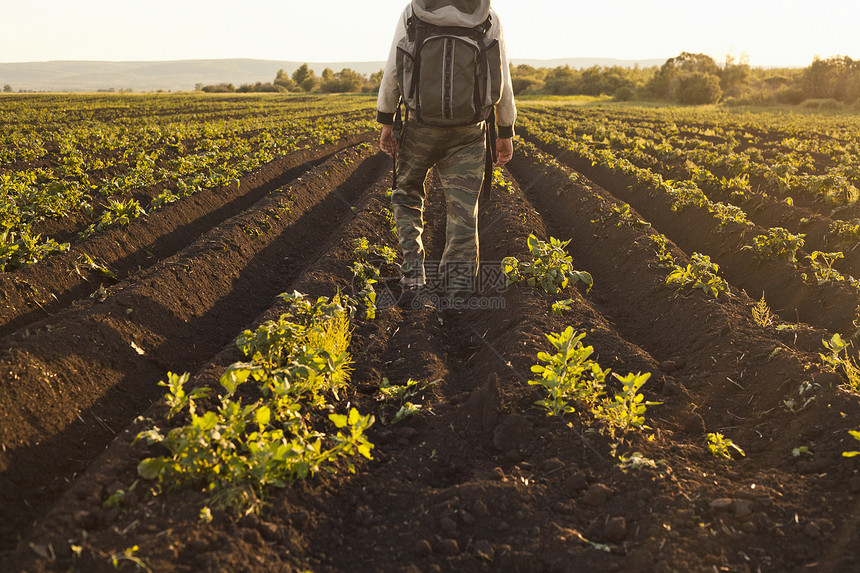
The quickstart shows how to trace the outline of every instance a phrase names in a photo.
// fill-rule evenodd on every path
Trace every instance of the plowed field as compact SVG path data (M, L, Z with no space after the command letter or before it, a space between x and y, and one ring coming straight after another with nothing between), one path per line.
M494 192L480 203L481 258L486 277L507 256L528 260L527 236L564 239L575 267L593 275L594 288L568 287L560 296L495 280L485 307L456 312L396 304L399 291L380 284L376 319L352 318L352 380L338 403L377 417L367 436L374 445L372 460L356 457L354 475L343 463L274 492L259 512L240 516L215 509L212 521L199 519L205 492L185 488L153 495L136 468L152 449L134 439L147 422L164 416L161 385L168 372L190 372L192 385L216 387L225 367L244 358L233 341L243 331L284 312L279 293L298 291L313 298L352 291L356 240L397 248L388 213L391 166L371 131L346 134L334 142L281 155L229 185L201 191L121 226L110 228L36 264L0 274L0 444L0 570L5 571L286 571L860 571L860 462L841 454L860 447L847 431L860 429L860 399L821 362L822 340L855 335L857 294L846 286L820 291L796 281L799 272L740 255L744 230L715 225L702 211L675 213L667 201L639 190L634 181L565 153L528 126ZM648 372L646 429L627 432L613 457L611 440L585 411L547 417L532 367L550 347L546 335L570 327L584 334L598 364L619 374ZM660 232L676 264L687 265L693 252L710 253L720 264L731 291L718 297L666 284L667 270L653 247ZM436 176L428 178L425 237L429 260L439 260L445 240L445 199ZM395 425L392 404L380 400L379 385L410 380L435 381L414 398L418 412ZM707 433L722 433L746 452L727 461L708 452ZM779 317L771 327L755 324L751 310L763 292ZM82 252L112 267L115 281L79 265ZM118 504L104 503L137 480L139 485ZM555 314L551 303L570 297L570 308Z

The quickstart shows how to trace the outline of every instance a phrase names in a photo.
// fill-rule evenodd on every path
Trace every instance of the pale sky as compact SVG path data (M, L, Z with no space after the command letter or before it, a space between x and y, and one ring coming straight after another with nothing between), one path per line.
M239 58L317 62L374 61L386 59L395 21L407 0L0 0L0 59L1 63L58 60L167 60ZM752 66L807 66L815 56L846 55L860 60L860 0L725 0L721 2L698 2L694 0L589 0L491 0L503 24L510 58L606 57L624 59L667 59L684 51L709 54L721 63L727 54L748 55Z

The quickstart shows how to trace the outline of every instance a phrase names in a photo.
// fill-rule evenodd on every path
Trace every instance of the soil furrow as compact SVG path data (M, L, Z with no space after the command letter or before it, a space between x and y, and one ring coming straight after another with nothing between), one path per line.
M248 208L273 190L282 187L339 150L369 139L367 133L346 138L339 143L295 152L275 160L256 172L242 178L230 186L202 191L131 222L127 226L110 228L90 239L72 246L68 253L53 256L35 265L0 275L0 337L59 311L77 300L84 299L103 285L114 281L86 264L84 256L89 256L97 263L106 266L122 279L175 253L211 228Z
M799 270L786 261L759 260L743 249L755 235L764 233L765 229L745 227L731 222L719 225L705 208L689 207L672 212L672 200L668 197L652 193L636 185L632 178L613 173L562 150L535 142L539 147L549 151L563 163L582 173L621 200L628 203L650 223L688 253L698 252L709 255L713 261L720 265L721 273L731 284L757 298L764 294L772 308L786 321L797 321L850 336L856 331L855 325L860 299L855 289L840 283L831 282L823 285L813 286L804 281Z
M3 446L1 483L6 527L17 528L63 488L65 480L85 467L91 457L160 393L155 383L164 377L166 370L196 370L267 306L289 279L300 275L318 254L330 231L352 214L351 203L363 193L367 184L382 177L384 163L365 146L343 150L289 186L261 199L252 208L204 234L179 253L103 293L102 302L67 311L2 340L0 359L5 376L0 391L0 428ZM14 535L2 535L6 543L14 543Z
M596 283L594 299L626 337L652 354L666 371L697 397L699 415L705 416L708 428L732 426L733 419L729 412L744 417L776 407L809 376L806 366L814 361L826 332L807 329L792 332L766 331L754 324L749 309L753 303L743 292L736 292L732 298L711 299L699 292L679 296L665 281L668 270L660 268L650 240L653 230L639 230L609 215L617 199L580 178L572 181L566 173L547 164L544 156L524 151L512 162L511 170L537 204L550 228L560 239L571 239L571 253L577 263L593 274ZM766 360L771 353L785 345L798 348L777 365L778 375ZM678 252L676 258L685 256Z
M260 513L238 519L216 509L211 524L199 520L200 508L208 503L203 493L187 489L151 497L143 486L114 510L101 507L113 491L130 486L146 448L128 443L137 426L131 426L69 490L2 566L29 571L110 570L110 557L134 545L141 560L156 571L450 571L632 571L793 570L815 561L825 570L850 570L856 563L849 549L857 540L857 521L839 491L852 475L852 466L838 461L845 424L834 412L855 420L860 413L856 397L823 385L810 349L824 333L805 327L788 334L752 325L748 297L736 291L731 301L673 292L650 244L654 231L625 223L612 209L619 200L582 178L573 183L568 170L550 165L542 155L520 149L510 169L517 180L480 204L483 308L461 312L381 308L375 321L355 320L351 350L355 359L352 383L342 401L378 418L370 434L375 460L357 460L355 474L322 472L274 495ZM642 390L650 404L645 415L648 432L631 431L619 442L617 454L641 453L642 465L625 465L610 451L612 441L586 409L554 418L533 403L544 395L530 383L539 351L551 351L545 333L562 331L567 325L585 333L599 363L621 374L645 370L654 374ZM355 199L356 216L334 230L301 275L276 267L283 288L320 296L350 288L355 241L359 238L396 248L387 215L386 181L377 176L367 193ZM571 289L553 297L522 285L505 287L493 270L505 255L528 259L527 234L572 239L569 251L577 268L593 273L594 290ZM394 383L439 380L411 399L422 408L403 422L391 424L399 403L384 400L378 391L383 377ZM425 242L429 269L443 247L445 205L435 176L429 186ZM195 367L197 383L214 384L228 363L242 359L234 345L225 340L207 364ZM747 450L747 457L727 462L707 454L705 432L721 431ZM779 404L804 381L818 382L817 400L794 414ZM815 458L796 460L788 453L799 444L814 444ZM571 297L571 308L560 315L550 311L550 304ZM258 321L278 316L278 304L258 315ZM673 256L685 261L684 252L669 244ZM193 340L178 340L178 347L189 349ZM69 540L83 549L76 558Z

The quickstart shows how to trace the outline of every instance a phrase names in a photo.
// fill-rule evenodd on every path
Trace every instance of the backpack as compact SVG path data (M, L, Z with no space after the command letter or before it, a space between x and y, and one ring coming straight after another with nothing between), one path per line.
M499 41L486 38L491 25L489 2L485 2L486 17L481 24L473 26L460 25L475 20L475 14L463 13L464 1L412 0L412 15L407 19L407 34L397 45L397 81L409 114L413 114L418 121L435 126L450 126L476 124L489 119L501 96L502 70ZM433 24L419 18L418 13L426 15L440 14L441 5L443 14L456 14L455 25L448 25L437 17ZM483 12L477 12L477 18L483 17ZM427 10L432 4L433 12Z

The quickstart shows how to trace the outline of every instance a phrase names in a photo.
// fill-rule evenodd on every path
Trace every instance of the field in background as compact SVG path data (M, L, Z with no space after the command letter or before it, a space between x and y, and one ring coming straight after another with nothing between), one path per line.
M842 455L860 449L860 384L855 357L860 321L860 120L856 116L612 104L596 99L522 98L514 161L496 173L494 192L480 201L482 289L473 308L460 312L407 307L396 284L398 252L389 205L390 159L378 151L372 96L164 95L3 96L0 112L0 265L0 431L1 569L47 571L149 568L155 571L235 570L396 571L432 570L841 571L857 568L860 516L860 458ZM295 298L278 297L296 290L312 301L339 294L349 318L349 380L314 392L297 398L284 421L267 401L278 385L224 387L224 373L265 356L242 353L235 340L247 329L294 333L302 352L258 368L297 382L334 355L311 351ZM191 374L186 389L210 387L248 407L246 441L224 443L230 427L215 421L221 397L197 398L196 412L163 402L169 372ZM147 459L171 458L167 443L133 441L138 433L182 428L185 422L197 432L200 475L176 486ZM566 284L551 292L504 280L514 256L526 273L543 248L543 259L591 274L593 286ZM276 470L343 442L344 427L356 431L358 414L376 418L365 434L373 460L355 451L326 465L296 465L287 478L274 478ZM430 175L425 234L429 260L439 260L444 243L444 198L438 178ZM578 351L557 355L555 365L568 381L575 379L572 355L583 355L579 390L561 394L543 369L563 347L567 327L585 336ZM647 382L631 390L626 374L649 373ZM224 448L233 465L202 455ZM264 450L274 461L256 468Z

